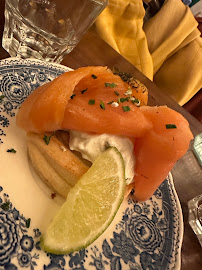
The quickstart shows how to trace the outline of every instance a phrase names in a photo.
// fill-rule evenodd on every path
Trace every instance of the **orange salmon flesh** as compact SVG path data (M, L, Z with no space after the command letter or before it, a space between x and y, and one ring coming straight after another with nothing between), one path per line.
M41 86L31 93L21 106L17 115L16 120L18 126L28 132L44 133L45 132L53 132L59 130L77 130L90 133L100 134L105 133L119 135L128 137L135 141L134 152L136 159L135 173L134 182L126 187L126 196L133 189L135 190L134 195L138 201L144 201L150 198L158 187L166 177L178 159L182 157L188 149L190 141L193 137L187 121L182 115L166 106L157 106L153 107L147 106L148 92L136 87L132 87L118 76L113 74L107 67L84 67L73 71L67 72L61 75L53 81Z

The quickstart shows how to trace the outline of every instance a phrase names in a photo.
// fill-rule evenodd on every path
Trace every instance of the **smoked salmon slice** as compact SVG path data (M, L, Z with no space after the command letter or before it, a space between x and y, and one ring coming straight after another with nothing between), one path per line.
M150 198L161 183L163 179L165 179L177 160L181 158L185 154L188 149L190 141L193 137L186 119L179 113L165 106L157 107L147 107L146 106L139 108L143 113L152 123L153 127L144 137L136 139L134 151L136 158L136 165L134 183L130 185L135 189L135 198L139 201L144 201Z
M122 99L128 99L126 93L129 89L129 85L123 82L119 76L113 74L110 70L105 67L87 67L68 72L61 75L50 83L43 85L37 89L25 100L20 109L17 116L17 125L28 132L29 131L38 133L49 132L53 132L60 129L66 130L71 129L79 130L96 133L105 133L137 137L141 136L152 127L151 124L133 103ZM135 88L131 91L133 96L138 95L143 105L147 103L147 93L142 93ZM120 106L114 108L110 103L113 101L118 103L120 99ZM127 107L130 102L130 111L125 112L123 107ZM94 101L94 105L89 104L90 99ZM101 108L101 104L104 104L104 108Z
M95 74L112 73L107 67L84 67L86 68L81 68L74 71L67 72L61 75L53 81L48 83L41 86L31 93L27 99L23 103L17 115L16 120L17 125L23 129L27 131L32 131L37 133L41 133L44 131L55 131L61 128L61 126L64 116L66 105L72 94L75 87L81 79L89 74L93 74L93 72L97 72Z
M123 82L120 77L112 74L103 74L96 77L95 79L92 75L83 78L75 88L73 98L69 100L66 107L64 119L62 125L62 129L66 129L81 130L86 132L99 133L106 133L120 135L124 135L130 137L141 137L145 132L151 128L151 124L139 110L137 106L132 103L129 98L128 91L130 92L129 85ZM142 104L146 104L147 100L147 94L142 93L141 100ZM137 91L133 89L131 96L136 97ZM124 107L129 107L130 111L124 111ZM113 107L112 101L116 103L117 107ZM90 105L88 101L93 101L94 103Z
M135 141L134 153L136 157L136 164L134 182L127 187L127 193L134 187L135 193L135 198L140 201L148 200L168 174L177 160L183 156L188 149L190 141L193 137L186 119L181 115L165 106L153 107L147 106L148 92L143 88L134 87L123 81L119 76L115 75L106 67L87 67L64 73L56 79L36 89L25 101L22 105L17 116L17 125L26 131L39 133L46 132L53 132L57 130L77 130L86 132L99 134L104 133L114 134L128 137Z

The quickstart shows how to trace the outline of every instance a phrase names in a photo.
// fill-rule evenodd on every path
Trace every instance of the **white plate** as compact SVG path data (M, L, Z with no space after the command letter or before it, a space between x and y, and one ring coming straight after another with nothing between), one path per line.
M102 270L109 269L113 270L124 269L138 270L143 269L180 269L181 259L180 255L183 231L183 222L180 204L174 188L171 173L160 186L150 200L143 203L137 203L131 198L124 200L113 222L105 232L90 246L84 250L65 256L58 256L46 253L40 249L39 243L40 237L59 208L63 200L57 196L51 199L51 191L40 180L31 167L28 159L24 132L17 128L15 122L15 116L19 106L32 90L40 85L53 79L69 68L57 64L53 64L31 59L25 60L10 58L0 62L0 169L1 173L0 182L0 269L36 269L45 270L52 269L56 270L61 269L88 270L93 269ZM15 149L17 153L7 152L11 148Z

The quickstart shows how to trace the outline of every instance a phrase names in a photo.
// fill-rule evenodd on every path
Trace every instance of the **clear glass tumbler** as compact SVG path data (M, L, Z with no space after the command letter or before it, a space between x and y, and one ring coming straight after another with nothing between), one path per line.
M65 55L72 51L81 38L98 16L108 4L108 0L5 0L5 23L2 44L3 48L13 57L29 58L32 57L43 60L60 63L63 59Z
M188 202L189 214L189 223L197 237L202 247L202 195L199 195Z

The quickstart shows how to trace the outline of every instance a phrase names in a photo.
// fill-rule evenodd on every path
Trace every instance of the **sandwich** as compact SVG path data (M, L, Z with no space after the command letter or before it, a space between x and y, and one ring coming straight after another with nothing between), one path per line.
M193 137L186 119L177 112L165 106L148 106L148 92L145 86L128 74L122 73L118 75L106 67L84 67L76 70L64 73L54 80L37 88L23 103L17 115L17 125L27 132L27 141L29 157L38 174L53 190L64 197L91 165L97 156L109 146L115 146L122 153L126 167L126 185L125 197L134 189L133 195L136 200L143 201L149 199L168 174L178 159L185 154Z

